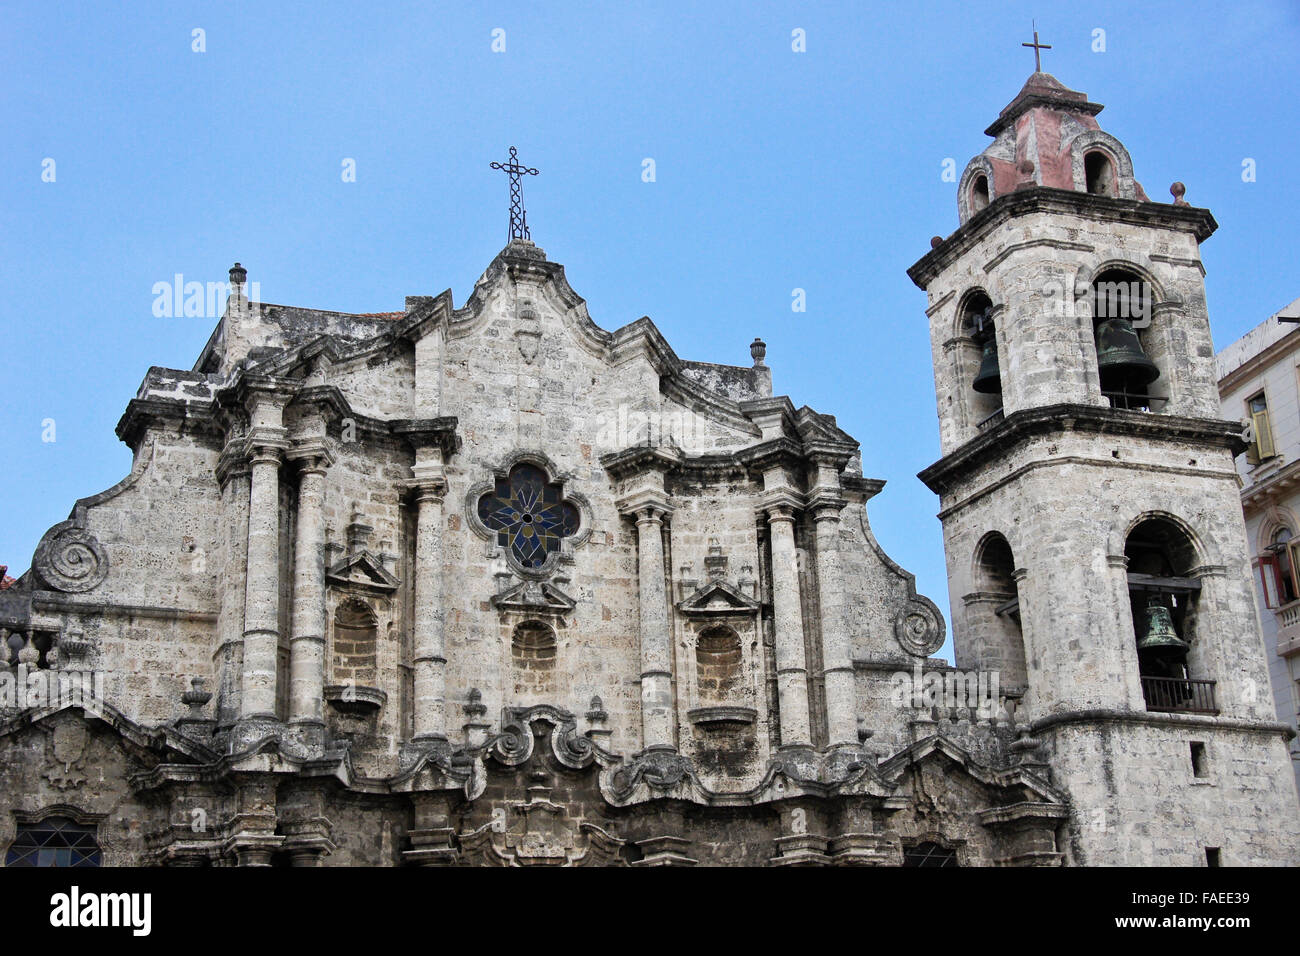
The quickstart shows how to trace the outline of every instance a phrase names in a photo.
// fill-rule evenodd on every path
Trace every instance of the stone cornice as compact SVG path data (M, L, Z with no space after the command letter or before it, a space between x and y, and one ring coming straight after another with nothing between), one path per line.
M1244 510L1249 514L1266 507L1278 497L1292 494L1300 481L1300 458L1285 465L1279 470L1263 479L1246 484L1242 489L1241 496Z
M751 473L761 476L764 472L777 467L797 467L805 461L804 449L799 442L787 437L779 437L739 450L734 453L737 460L744 464Z
M678 468L684 460L684 456L674 448L667 446L634 446L623 450L602 455L599 460L610 476L616 480L621 480L647 472L656 472L665 474Z
M414 448L435 446L441 449L444 456L450 456L459 449L460 439L457 433L458 419L452 415L426 419L404 419L389 421L388 427L392 435L405 438Z
M1239 423L1114 409L1107 407L1071 404L1060 404L1021 410L1008 415L1004 420L920 472L917 476L935 493L943 495L964 475L996 458L1004 458L1010 445L1026 437L1058 431L1089 431L1138 437L1149 440L1189 441L1227 449L1235 456L1245 450Z
M1233 730L1267 736L1278 735L1289 741L1297 734L1289 725L1274 722L1217 716L1139 711L1124 711L1105 709L1087 709L1052 714L1033 721L1029 728L1031 735L1060 726L1078 723L1131 723L1211 729Z
M1071 113L1089 116L1095 116L1104 109L1103 105L1087 101L1085 98L1077 99L1066 99L1059 95L1047 95L1039 93L1022 93L1000 113L998 117L984 132L991 137L997 137L1000 132L1010 126L1024 113L1036 108L1043 108L1059 113Z
M852 503L865 503L881 491L887 482L881 479L871 479L858 475L846 475L841 475L841 490Z
M945 269L963 255L986 240L992 233L1014 218L1037 213L1074 216L1104 222L1115 222L1193 232L1199 243L1213 234L1218 225L1209 210L1196 207L1113 198L1076 191L1037 186L1017 190L997 198L936 246L907 270L908 275L923 291Z
M150 427L168 423L177 427L181 434L219 436L221 432L217 422L212 401L191 402L173 398L135 398L129 402L115 429L117 437L134 450Z
M802 442L805 456L821 465L822 461L835 466L837 470L842 470L852 458L859 448L859 444L855 441L840 441L829 439L819 438L810 440L806 439Z

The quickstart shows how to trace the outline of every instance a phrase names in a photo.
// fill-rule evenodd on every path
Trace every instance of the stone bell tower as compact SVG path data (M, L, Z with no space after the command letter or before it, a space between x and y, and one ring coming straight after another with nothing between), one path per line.
M1218 226L1209 211L1189 206L1176 182L1171 204L1152 202L1136 180L1128 151L1095 121L1103 107L1037 71L985 132L995 140L968 164L958 186L959 226L908 271L927 294L942 457L919 476L940 496L958 669L999 672L1028 746L1042 748L1053 783L1069 794L1073 812L1060 841L1075 864L1253 865L1298 863L1296 807L1283 727L1273 722L1233 458L1244 449L1241 423L1220 421L1199 246Z

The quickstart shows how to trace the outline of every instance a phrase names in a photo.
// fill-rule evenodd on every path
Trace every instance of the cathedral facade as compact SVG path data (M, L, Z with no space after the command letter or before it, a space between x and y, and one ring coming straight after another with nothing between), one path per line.
M830 416L774 394L763 342L754 340L747 366L682 360L647 317L607 332L537 244L512 237L459 308L448 293L407 298L403 312L354 315L258 303L236 263L224 316L191 371L151 368L117 427L135 457L128 477L84 500L40 541L30 569L1 594L0 841L8 865L800 865L1293 864L1300 861L1286 728L1273 723L1233 467L1240 427L1220 421L1198 248L1216 226L1207 210L1148 201L1122 145L1097 127L1097 106L1038 72L989 130L995 142L969 165L959 187L959 225L909 271L928 296L943 457L921 475L941 499L957 666L931 657L945 641L945 620L872 537L867 505L884 483L863 475L858 445ZM1094 313L1096 285L1118 288L1149 313L1125 327Z

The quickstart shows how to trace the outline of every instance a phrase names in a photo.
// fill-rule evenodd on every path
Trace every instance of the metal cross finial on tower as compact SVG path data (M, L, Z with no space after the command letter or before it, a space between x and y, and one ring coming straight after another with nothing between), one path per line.
M538 175L539 171L535 168L530 168L518 163L516 146L509 147L510 159L509 163L491 162L491 168L506 171L510 178L510 189L511 199L509 239L531 239L526 220L526 213L523 207L521 179L522 175Z
M1040 50L1045 49L1052 49L1051 45L1040 44L1035 21L1030 21L1033 25L1033 43L1022 43L1022 47L1030 47L1034 49L1035 55L1035 72L1041 72Z

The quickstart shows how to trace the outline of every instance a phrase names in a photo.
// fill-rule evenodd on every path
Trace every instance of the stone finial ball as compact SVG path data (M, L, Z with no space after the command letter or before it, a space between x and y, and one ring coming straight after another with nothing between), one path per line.
M1023 174L1028 175L1033 173L1035 169L1035 165L1033 161L1028 159L1024 159L1019 162L1017 169Z
M1184 195L1186 191L1185 185L1180 181L1175 181L1170 187L1169 191L1175 199L1181 199Z
M941 245L943 241L942 237L936 235L932 237L930 241L930 245L932 249L937 248Z

